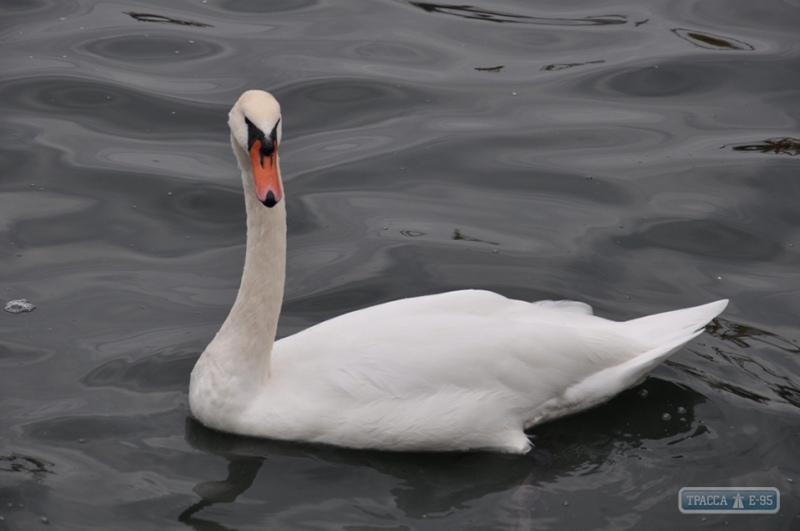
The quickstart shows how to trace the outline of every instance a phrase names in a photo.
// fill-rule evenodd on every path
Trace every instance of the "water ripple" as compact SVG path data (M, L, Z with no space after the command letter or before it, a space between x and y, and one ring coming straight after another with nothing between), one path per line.
M694 65L684 62L651 66L643 66L614 69L607 69L590 82L595 88L603 92L627 97L631 96L649 98L683 97L687 94L695 94L711 91L722 83L724 78L723 70L720 66L700 65ZM709 70L715 71L711 76Z
M220 45L195 37L191 38L181 37L174 35L145 35L138 32L101 39L93 38L76 44L72 47L76 50L121 63L146 63L150 65L180 63L213 57L221 54L225 51Z
M617 239L619 245L631 249L640 249L649 247L675 250L700 256L710 256L741 260L779 261L784 260L785 251L783 246L762 234L753 232L752 230L715 220L650 220L640 224L635 232Z
M218 3L221 9L236 13L258 14L263 13L280 13L288 11L293 11L304 10L311 6L319 5L319 0L274 0L267 2L260 0L222 0Z
M787 514L797 514L798 457L792 442L800 409L797 312L800 248L798 156L798 12L781 3L680 1L656 3L528 2L513 0L467 4L415 1L226 0L120 3L79 0L13 0L3 3L0 150L0 289L4 302L27 298L39 307L33 314L0 314L0 387L4 392L0 440L11 447L0 456L5 524L22 530L39 525L44 514L55 527L173 528L182 508L239 499L232 505L184 515L183 522L200 528L290 527L299 522L338 522L348 528L419 527L423 518L439 518L443 528L492 527L657 528L675 515L668 498L695 476L783 484ZM354 309L397 298L463 288L488 288L519 299L570 298L591 303L599 316L623 319L727 297L732 303L719 321L638 386L605 405L533 430L538 455L390 455L229 436L194 426L184 435L187 382L192 363L218 329L237 293L244 256L245 224L241 186L226 127L229 105L249 87L271 90L282 104L286 128L281 160L287 186L289 261L281 336ZM38 462L54 472L37 481Z
M13 114L34 113L50 124L47 131L56 132L59 128L53 128L52 119L67 119L63 127L73 127L78 123L93 131L106 132L115 136L119 135L119 120L124 119L126 130L135 137L150 139L155 135L174 133L184 136L191 130L193 139L218 138L216 130L224 130L225 112L221 106L215 109L206 104L163 97L132 88L123 83L116 83L112 81L100 82L85 78L64 76L41 76L34 78L26 78L5 82L0 90L1 107L13 109ZM130 105L138 109L139 113L126 113Z
M626 15L612 15L577 17L541 17L493 11L466 5L453 5L417 2L411 1L410 4L431 13L441 13L466 18L501 23L519 23L552 26L599 26L624 24L628 23Z
M707 332L720 341L705 350L691 349L710 364L704 366L690 366L671 360L668 364L703 381L710 387L761 404L767 404L774 401L800 408L800 383L796 378L800 348L797 344L775 333L718 317L707 328ZM767 354L758 353L757 349L764 349ZM777 351L781 351L785 354L781 357Z

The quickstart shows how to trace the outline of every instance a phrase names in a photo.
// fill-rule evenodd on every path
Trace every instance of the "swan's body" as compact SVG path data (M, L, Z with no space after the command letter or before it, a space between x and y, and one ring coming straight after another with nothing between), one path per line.
M251 90L242 96L230 113L232 144L242 171L248 220L247 251L241 286L235 304L218 334L203 353L192 372L189 400L193 414L208 427L244 435L388 450L448 450L489 449L525 453L531 446L523 430L537 423L596 405L637 382L643 375L704 330L704 326L725 308L727 300L619 323L592 316L590 306L575 302L526 302L511 300L491 292L468 290L400 300L346 314L274 343L285 274L286 222L277 154L280 137L280 110L276 101L266 93Z

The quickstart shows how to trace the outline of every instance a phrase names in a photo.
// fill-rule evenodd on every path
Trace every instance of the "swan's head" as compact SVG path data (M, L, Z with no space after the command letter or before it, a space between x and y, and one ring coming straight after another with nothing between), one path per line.
M263 91L253 90L244 93L233 107L229 114L229 124L233 139L249 157L252 166L256 196L261 203L270 208L276 205L282 198L282 185L278 165L278 148L281 138L281 117L280 106L273 96Z

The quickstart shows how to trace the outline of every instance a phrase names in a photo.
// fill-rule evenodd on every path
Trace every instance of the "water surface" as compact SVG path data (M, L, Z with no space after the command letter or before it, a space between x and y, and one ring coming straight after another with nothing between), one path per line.
M796 2L489 2L467 5L385 0L353 2L220 0L170 2L38 1L0 3L3 79L0 83L0 303L26 298L36 306L34 312L0 313L0 529L27 529L48 523L61 528L166 529L673 529L678 527L793 530L798 524L800 385L799 311L800 181L800 53L796 44L800 15ZM242 92L255 87L271 91L283 104L284 140L281 151L289 217L289 269L280 337L342 313L401 297L475 287L522 299L574 299L590 303L599 315L620 320L729 297L732 303L720 319L637 386L599 408L532 429L535 450L525 457L479 453L427 455L362 452L243 438L211 432L190 419L186 394L191 367L225 317L236 293L244 255L244 216L239 178L228 140L227 111ZM782 492L779 515L743 516L682 515L676 497L683 486L771 486Z

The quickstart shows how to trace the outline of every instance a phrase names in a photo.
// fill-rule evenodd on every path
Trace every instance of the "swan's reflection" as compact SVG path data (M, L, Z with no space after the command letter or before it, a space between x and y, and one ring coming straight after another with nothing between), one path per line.
M387 514L384 518L401 519L445 518L459 511L468 511L486 499L502 500L500 509L509 519L508 528L520 531L536 528L541 522L543 489L565 476L573 475L579 467L584 475L588 469L601 467L617 459L622 444L630 453L644 447L643 441L668 439L670 445L705 433L694 419L694 407L706 399L701 395L677 383L651 378L636 388L626 391L606 405L535 428L530 434L537 447L525 456L481 452L416 454L350 450L326 446L248 438L212 431L190 418L186 424L186 439L194 449L223 457L228 461L228 476L223 480L203 481L192 489L201 499L183 512L178 520L198 530L229 529L202 512L214 505L231 503L253 486L261 470L261 481L253 490L269 489L284 501L267 500L270 495L259 497L277 511L292 509L283 506L288 496L304 508L343 500L349 511L358 505L365 495L347 489L365 489L364 485L353 486L361 481L366 469L368 481L381 481L385 492L374 491L376 500L389 494L395 515ZM602 480L602 473L586 481L588 486ZM668 410L672 412L671 420L663 419ZM371 508L360 508L371 518ZM337 491L333 492L324 482L331 483Z
M368 467L396 480L399 486L391 490L396 506L407 516L413 518L426 518L430 515L446 513L488 493L526 486L526 490L510 500L513 506L524 505L526 514L530 512L529 507L537 499L536 486L547 471L550 459L546 451L535 449L524 456L506 455L480 452L468 453L400 453L349 450L332 447L242 437L210 430L191 418L186 421L186 440L196 449L221 456L228 460L228 476L225 480L201 482L192 489L202 499L181 513L179 520L197 529L227 529L218 524L200 518L198 513L214 504L231 503L251 487L265 461L278 457L303 458L335 467Z
M251 486L264 462L264 457L237 457L229 456L228 475L226 479L221 481L210 481L199 483L193 489L202 499L184 511L179 517L179 521L199 530L209 531L214 530L226 530L230 529L215 522L196 517L194 515L207 507L217 503L232 503ZM187 424L187 439L191 440L190 433L196 430L209 431L194 420L188 419Z

